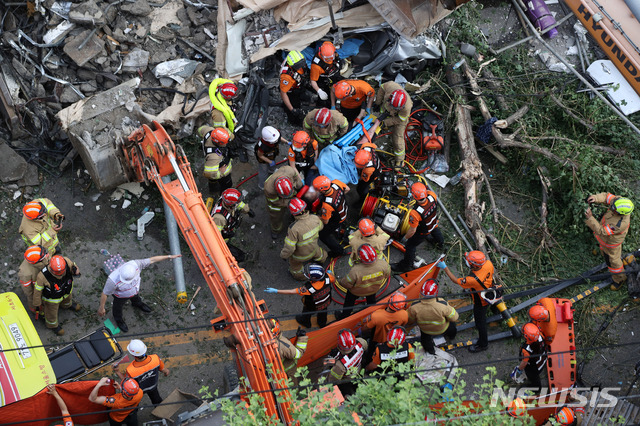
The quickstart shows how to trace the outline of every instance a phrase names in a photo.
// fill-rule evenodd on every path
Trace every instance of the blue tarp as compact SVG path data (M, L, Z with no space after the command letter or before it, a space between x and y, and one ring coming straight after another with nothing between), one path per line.
M342 58L347 58L356 55L359 51L360 46L364 43L364 39L346 39L343 44L337 51L338 55ZM302 50L301 52L304 57L308 67L311 65L313 58L315 54L318 50L322 42L319 41L314 44L314 46L310 46Z
M348 184L358 184L358 174L354 160L357 147L353 146L348 146L341 148L333 145L329 145L321 151L316 164L321 174L325 175L332 180L337 179Z

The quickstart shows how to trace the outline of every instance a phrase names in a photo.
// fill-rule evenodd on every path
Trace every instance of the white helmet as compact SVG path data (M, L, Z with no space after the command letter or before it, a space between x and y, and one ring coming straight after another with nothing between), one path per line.
M122 266L120 270L120 278L123 282L128 283L132 281L136 276L138 270L137 265L135 261L129 261Z
M134 340L131 340L127 347L128 352L135 357L141 357L145 355L147 350L146 346L142 341L137 339L132 339Z
M276 142L279 138L280 136L280 132L275 128L271 126L265 126L262 130L262 139L267 142L272 143Z

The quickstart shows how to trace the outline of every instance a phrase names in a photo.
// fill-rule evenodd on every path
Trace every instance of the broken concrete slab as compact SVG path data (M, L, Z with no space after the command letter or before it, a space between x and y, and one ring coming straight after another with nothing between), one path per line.
M186 79L192 75L200 62L187 59L177 59L158 64L154 69L153 72L156 78L167 77L175 81L179 84L182 84Z
M0 180L3 184L12 183L17 183L18 187L27 186L34 186L39 185L38 170L36 166L29 164L6 143L4 141L0 141L0 156L3 160L3 166L0 170Z
M183 24L178 16L178 12L184 9L182 2L171 0L159 8L154 9L149 16L151 21L150 34L156 34L164 27L172 23L179 25Z
M83 66L97 56L105 53L104 46L105 46L105 42L94 34L92 30L86 30L80 34L69 39L65 45L63 50L79 67Z
M69 20L74 23L96 25L101 25L105 23L105 17L103 12L93 0L90 0L72 4L69 11Z
M120 6L120 10L126 12L130 13L133 15L142 17L147 16L151 13L152 9L147 0L136 0L135 2L129 3L125 3Z
M66 20L59 24L54 28L47 31L43 37L43 42L46 44L56 44L60 42L75 28L76 24Z
M124 58L122 64L122 70L126 72L135 72L139 70L143 72L146 71L149 62L150 52L137 48L135 48L128 54Z

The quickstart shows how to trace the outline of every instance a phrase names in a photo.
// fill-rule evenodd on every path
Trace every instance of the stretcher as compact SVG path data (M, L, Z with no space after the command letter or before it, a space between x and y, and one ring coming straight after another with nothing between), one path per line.
M375 122L375 116L369 115L361 120L363 125L356 123L345 135L333 142L333 145L343 148L342 147L354 145L364 136L364 131L363 126L368 130L372 127Z
M551 392L557 390L569 388L575 384L577 368L575 333L574 327L572 302L568 299L553 298L556 311L556 318L558 326L555 337L550 346L550 351L552 354L548 356L547 368L549 387Z

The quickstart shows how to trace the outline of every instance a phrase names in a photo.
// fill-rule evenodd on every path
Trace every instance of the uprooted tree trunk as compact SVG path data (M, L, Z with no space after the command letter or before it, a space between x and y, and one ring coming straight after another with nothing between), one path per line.
M447 72L447 79L454 92L462 102L457 102L454 108L456 115L456 131L462 155L462 164L463 172L461 178L463 184L465 196L465 220L471 231L476 244L476 249L487 252L485 246L486 238L481 226L482 208L478 200L478 183L482 180L484 173L475 147L471 116L469 111L470 107L465 103L466 96L461 79L458 74L454 73L452 69L448 67Z

